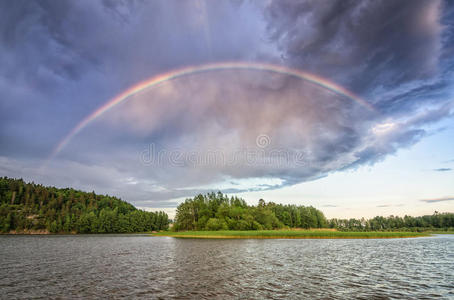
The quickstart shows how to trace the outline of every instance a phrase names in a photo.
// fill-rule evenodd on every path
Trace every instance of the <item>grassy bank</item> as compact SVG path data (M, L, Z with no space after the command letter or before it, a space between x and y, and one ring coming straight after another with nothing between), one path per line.
M352 239L356 238L360 239L369 238L399 238L418 237L429 236L431 233L405 232L351 232L328 230L259 230L257 231L194 231L174 232L168 231L153 233L152 236L165 236L181 238L199 238L222 239L238 239L242 238L265 239L303 239L307 238L318 239Z
M446 230L448 231L444 230L446 231L428 231L424 233L437 234L454 234L454 230Z

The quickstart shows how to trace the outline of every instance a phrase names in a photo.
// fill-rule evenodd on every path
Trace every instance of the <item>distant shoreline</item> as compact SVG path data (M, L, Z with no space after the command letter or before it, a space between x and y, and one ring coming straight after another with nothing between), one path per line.
M212 236L180 235L160 235L158 236L169 237L188 239L384 239L405 238L409 238L426 237L431 235L406 236L398 236L378 237L344 236L345 237L338 236L340 237L316 236L258 236Z
M180 238L207 239L353 239L402 238L406 238L425 237L430 236L437 232L389 232L385 231L363 232L354 232L342 231L324 230L276 230L242 231L195 231L173 232L159 232L151 234L151 236L160 236ZM453 234L454 232L448 232Z

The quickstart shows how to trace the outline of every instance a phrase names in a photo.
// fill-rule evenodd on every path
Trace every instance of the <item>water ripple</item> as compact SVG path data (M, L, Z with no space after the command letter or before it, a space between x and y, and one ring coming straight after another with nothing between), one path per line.
M102 298L120 299L125 298L162 299L166 298L199 299L236 299L240 298L257 299L295 299L299 298L338 299L355 298L359 299L420 298L454 298L454 236L448 236L412 239L368 240L198 240L132 235L81 235L77 236L0 236L0 299L44 298L48 299L67 298L75 299Z

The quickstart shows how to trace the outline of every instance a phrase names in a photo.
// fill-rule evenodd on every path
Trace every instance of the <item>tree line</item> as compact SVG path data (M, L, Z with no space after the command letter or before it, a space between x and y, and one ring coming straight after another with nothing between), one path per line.
M136 208L132 205L118 198L106 195L98 195L93 192L89 193L68 188L61 189L53 187L48 187L32 183L26 183L21 179L15 179L4 177L0 179L0 231L5 233L13 231L21 232L36 231L47 231L54 233L128 233L167 229L169 222L168 215L163 212L147 212Z
M33 183L25 183L22 179L0 178L0 231L5 233L12 232L47 231L53 233L129 233L168 229L170 220L165 212L147 212L136 208L132 205L115 197L80 191L69 188L61 189L53 187L48 187ZM204 195L200 194L193 198L188 198L177 207L173 230L265 230L287 228L331 228L348 231L372 231L407 230L411 231L430 230L454 230L454 213L436 213L432 215L416 217L406 216L402 217L394 216L384 217L380 216L370 219L333 219L327 220L321 211L311 206L282 205L260 199L257 205L249 205L241 198L235 196L229 197L219 192Z
M426 215L417 217L407 216L401 217L392 215L387 217L379 216L367 220L363 218L361 219L333 219L329 220L329 227L348 231L374 231L393 230L418 231L435 229L446 230L450 229L450 230L454 229L454 213L442 213L436 212L432 215Z
M217 193L209 193L205 195L200 194L193 198L188 198L177 207L176 215L173 229L177 231L182 230L250 230L277 229L285 227L300 228L320 228L327 227L327 221L322 212L312 207L278 204L271 202L266 203L261 198L257 206L250 206L242 199L235 196L229 197L219 192Z
M346 231L393 231L454 230L454 213L440 213L436 212L432 215L416 217L407 216L403 217L393 216L386 217L378 216L368 220L364 219L331 219L327 220L321 211L311 206L284 205L271 202L266 203L264 200L260 199L257 206L249 205L242 199L235 196L229 197L219 192L204 195L200 194L193 198L189 198L179 205L177 209L173 230L177 231L188 230L254 230L290 228L331 228Z

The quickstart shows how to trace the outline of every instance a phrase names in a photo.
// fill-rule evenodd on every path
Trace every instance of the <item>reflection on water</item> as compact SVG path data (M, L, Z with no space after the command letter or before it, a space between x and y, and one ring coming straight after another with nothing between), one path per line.
M416 239L334 240L198 240L132 235L81 235L77 236L0 236L0 297L9 299L37 297L50 298L90 298L97 297L120 298L166 298L170 297L187 298L331 298L411 298L454 297L454 236L450 235Z

